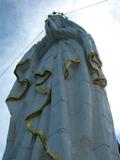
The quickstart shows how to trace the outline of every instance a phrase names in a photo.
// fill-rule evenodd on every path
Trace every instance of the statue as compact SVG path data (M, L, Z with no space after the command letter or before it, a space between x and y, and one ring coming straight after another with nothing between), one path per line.
M68 19L64 14L53 12L53 14L48 16L47 20L45 22L46 36L29 50L17 65L14 72L17 78L17 79L6 101L11 115L10 123L6 147L6 149L2 160L120 160L117 141L115 135L111 113L105 89L107 81L102 71L102 64L93 39L84 29Z

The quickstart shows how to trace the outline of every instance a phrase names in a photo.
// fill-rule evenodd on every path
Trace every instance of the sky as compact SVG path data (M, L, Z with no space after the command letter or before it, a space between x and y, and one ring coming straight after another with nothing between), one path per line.
M4 0L0 0L0 73L2 73L7 66L24 50L24 51L15 62L3 75L0 79L0 134L0 158L1 160L5 148L8 129L10 116L5 100L13 85L16 79L13 73L14 68L18 62L29 48L35 43L41 40L45 33L44 31L25 51L24 49L44 28L44 22L47 17L47 15L52 13L53 11L57 11L65 13L75 9L83 7L92 3L98 2L101 0L40 0ZM70 20L72 20L81 26L88 32L92 35L95 41L101 58L103 63L103 70L108 82L106 89L114 122L114 126L117 138L120 143L120 108L119 106L120 76L119 70L120 66L120 52L119 54L120 46L120 8L120 0L109 0L101 4L76 12L67 15Z

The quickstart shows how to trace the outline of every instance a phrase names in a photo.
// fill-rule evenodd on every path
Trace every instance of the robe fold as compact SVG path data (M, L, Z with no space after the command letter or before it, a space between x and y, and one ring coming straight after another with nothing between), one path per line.
M60 15L50 15L45 23L46 35L41 41L36 44L28 51L17 65L14 72L17 78L17 79L9 95L6 100L11 116L7 141L5 152L2 160L120 160L120 156L118 150L118 145L116 140L112 117L105 89L107 81L102 71L102 63L101 61L93 39L84 29L65 17Z

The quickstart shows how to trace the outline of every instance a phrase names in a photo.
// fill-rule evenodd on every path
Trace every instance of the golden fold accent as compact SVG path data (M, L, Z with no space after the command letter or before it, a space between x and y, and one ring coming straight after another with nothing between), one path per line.
M14 96L10 96L6 99L6 103L8 100L14 101L18 101L22 99L24 97L28 90L30 86L30 84L29 80L26 79L22 81L19 81L21 85L22 83L24 85L24 89L20 95Z
M42 88L44 87L38 84L36 84L36 89L41 93L45 95L49 95L49 91L44 88Z
M93 52L92 57L92 59L94 63L96 63L99 69L103 68L102 67L102 63L100 59L98 54L94 54Z
M88 56L88 61L90 66L89 70L90 68L90 72L96 72L96 73L99 78L99 71L97 61L94 60L95 56L95 54L91 52ZM94 62L97 66L96 66L92 63Z
M17 64L15 70L14 69L14 73L16 76L18 81L20 81L19 75L17 74L17 70L22 66L28 63L29 63L29 59L27 59Z
M89 69L91 73L94 72L97 74L97 78L96 78L93 80L93 84L98 85L102 88L106 86L107 84L107 79L106 81L105 77L101 77L100 75L100 71L102 67L102 63L98 55L98 54L91 52L90 54L89 52L88 59L89 65Z
M35 73L34 76L36 79L45 77L45 79L43 81L39 82L39 85L41 85L45 83L49 78L52 74L51 70L45 70L45 72L43 74L39 73Z
M51 92L49 89L49 94L46 101L45 102L41 108L27 116L25 119L26 124L29 131L34 135L36 134L37 129L33 128L32 125L32 119L40 115L45 107L49 104L50 104L51 100Z
M71 65L75 64L79 64L80 62L80 58L75 58L77 59L68 59L66 63L65 62L64 71L64 79L67 80L69 76L69 69Z
M45 77L45 79L39 83L36 84L36 89L42 94L47 96L47 98L45 102L41 108L36 111L32 113L25 118L26 125L28 129L34 136L38 136L41 141L44 148L44 149L48 155L52 158L54 159L52 160L62 160L56 152L52 150L48 147L48 141L46 136L44 132L42 131L44 130L38 129L33 127L32 122L33 118L38 117L36 116L40 116L46 106L47 107L51 102L51 89L47 90L42 86L49 78L52 74L53 73L49 70L46 70L43 74L37 73L33 76L35 76L35 78L43 77L41 78Z
M19 76L17 72L18 69L22 66L28 63L29 61L27 58L26 60L20 63L18 63L14 71L14 73L16 76L17 80L20 84L24 85L24 88L21 94L16 96L17 95L13 96L9 96L6 100L6 102L9 100L14 101L18 101L22 99L24 97L28 90L30 86L30 83L28 79L20 80Z
M93 83L96 85L102 86L100 87L103 88L107 85L107 80L104 78L95 78L97 79L93 80Z

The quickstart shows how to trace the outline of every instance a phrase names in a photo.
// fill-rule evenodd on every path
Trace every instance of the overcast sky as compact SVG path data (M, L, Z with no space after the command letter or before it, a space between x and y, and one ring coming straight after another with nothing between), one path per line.
M59 11L65 13L78 8L100 1L101 0L39 0L0 0L0 74L15 58L35 37L44 27L44 20L48 17L46 16L54 11ZM106 76L108 83L107 87L106 87L111 110L113 117L115 130L117 138L120 142L120 107L119 103L120 95L120 61L120 43L120 0L109 0L104 3L97 5L93 7L82 10L80 12L76 12L72 14L68 14L69 19L73 20L80 25L90 33L93 37L95 41L101 58L103 63L103 70ZM17 60L9 69L0 79L0 141L0 160L2 157L5 147L10 115L7 107L5 103L6 98L15 81L15 77L13 73L15 66L24 54L22 54ZM44 36L44 32L37 38L36 42L40 40ZM31 46L35 43L34 42Z

